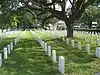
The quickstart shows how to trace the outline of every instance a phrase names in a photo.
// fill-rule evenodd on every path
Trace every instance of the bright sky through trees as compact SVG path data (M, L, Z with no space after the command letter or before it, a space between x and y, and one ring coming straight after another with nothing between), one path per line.
M66 9L72 5L70 3L69 0L66 2ZM57 4L56 5L56 10L62 11L61 7Z

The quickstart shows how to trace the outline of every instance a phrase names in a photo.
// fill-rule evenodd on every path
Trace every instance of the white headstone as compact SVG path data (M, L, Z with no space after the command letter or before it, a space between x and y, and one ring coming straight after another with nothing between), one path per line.
M85 35L83 31L82 35L82 39L85 39Z
M17 39L14 39L14 45L18 44L17 43Z
M48 46L48 56L51 56L51 46Z
M13 50L13 42L11 42L11 50Z
M86 50L89 54L90 52L90 45L88 43L86 46Z
M47 52L47 43L45 43L45 52Z
M95 32L95 35L98 36L97 32Z
M20 36L21 39L22 37L24 32L22 32Z
M18 36L17 40L19 43L19 39L20 39Z
M56 61L56 51L54 50L52 50L52 62L55 63Z
M93 31L91 35L92 35L93 38L94 34Z
M40 43L42 48L43 46L42 42L43 44L43 42L40 38Z
M11 52L11 50L10 45L7 45L8 50L8 54L12 53Z
M96 50L96 57L100 58L100 47L97 47Z
M93 39L91 37L90 41L90 44L93 44Z
M4 51L4 59L7 59L7 48L5 46Z
M69 43L69 39L67 37L66 42L68 45Z
M42 42L42 47L45 48L44 46L45 42L43 40Z
M2 64L2 53L0 53L0 68Z
M78 42L78 49L81 50L81 42Z
M59 56L59 72L62 74L64 74L65 64L65 58L63 56Z
M99 47L100 43L100 39L97 39L97 44Z
M65 37L62 37L62 40L65 41Z
M65 36L67 36L67 30L64 30Z
M74 45L74 40L71 40L71 43L72 47L76 47Z

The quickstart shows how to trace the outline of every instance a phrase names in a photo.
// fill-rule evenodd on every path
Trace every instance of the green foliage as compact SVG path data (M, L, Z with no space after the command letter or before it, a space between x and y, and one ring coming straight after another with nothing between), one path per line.
M35 14L33 15L30 13L26 11L20 11L18 14L19 26L20 27L21 26L27 28L25 27L29 27L37 23L37 19L34 19L34 16L37 16ZM34 13L34 12L33 11L33 13Z
M69 0L71 5L71 6L68 10L70 10L70 12L67 11L66 6L66 4L67 0L51 0L51 2L49 2L46 0L7 0L2 3L5 3L1 6L2 10L3 13L8 12L9 14L17 12L18 13L22 12L20 11L26 12L23 14L19 16L23 16L25 18L21 18L24 20L17 19L20 21L18 22L16 17L16 20L13 20L9 21L13 23L11 23L11 27L12 25L16 26L20 26L21 22L26 25L26 24L30 25L31 24L35 24L33 23L37 24L34 22L41 23L39 22L43 23L41 24L42 26L48 24L49 22L53 24L57 21L57 19L61 20L63 20L65 22L68 29L68 34L69 32L71 33L67 35L69 35L68 37L72 36L73 31L72 27L73 29L73 23L78 19L79 19L86 8L88 6L92 4L96 1L99 1L97 0L75 0L73 1ZM62 10L61 11L58 9L56 9L57 4ZM72 14L67 14L70 13ZM58 18L56 19L54 18ZM8 24L7 22L6 24Z
M55 25L54 24L59 20L55 18L51 18L51 19L46 20L45 25L50 23L51 24Z
M17 0L5 0L7 1L2 1L1 8L0 7L0 12L2 12L0 15L0 22L1 28L13 28L21 26L21 24L28 24L26 25L31 24L37 23L36 22L37 20L32 17L36 16L34 12L32 12L33 14L30 13L20 8L22 7L18 4L21 3Z
M0 24L1 28L11 28L16 27L18 22L20 22L18 20L18 16L14 14L4 13L3 12L0 16Z
M23 17L27 25L29 23L34 24L35 20L33 19L33 15L28 12L26 12Z
M6 0L0 0L0 4L3 4L5 1Z
M100 23L100 8L99 7L90 5L85 11L82 16L79 20L79 22L83 22L84 24L88 24L88 25L92 23L93 22L98 22L99 25Z

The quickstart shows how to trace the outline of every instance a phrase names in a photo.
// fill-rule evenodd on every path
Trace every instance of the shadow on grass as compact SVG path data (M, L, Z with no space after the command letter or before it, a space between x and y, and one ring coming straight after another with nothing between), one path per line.
M72 48L71 44L69 45L68 46L64 40L64 42L60 39L57 39L53 40L49 40L48 42L50 46L51 44L52 49L56 50L57 52L57 56L64 56L65 58L65 64L66 62L65 67L65 75L94 75L95 73L100 71L99 65L100 66L99 64L100 60L96 58L95 57L94 52L93 54L89 54L84 50L86 49L78 50L75 45L75 48Z
M57 39L56 40L52 39L54 40L49 40L48 42L52 47L54 49L57 51L57 55L61 55L66 57L69 61L73 61L75 63L81 63L79 64L84 63L92 62L96 59L92 56L94 55L91 55L87 54L85 50L78 50L76 47L74 48L73 49L71 45L66 45L66 43L61 40Z
M20 41L14 48L15 48L12 54L8 59L4 65L3 64L2 70L0 70L3 74L1 75L59 75L59 72L58 74L57 69L53 63L52 65L51 58L47 56L44 52L44 51L40 46L39 48L39 43L36 43L38 42L32 39L24 39Z

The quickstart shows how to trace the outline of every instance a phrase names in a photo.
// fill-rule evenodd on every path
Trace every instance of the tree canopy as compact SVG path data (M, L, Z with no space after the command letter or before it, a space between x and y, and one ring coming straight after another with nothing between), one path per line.
M24 10L32 14L34 19L36 19L42 22L42 24L45 24L46 22L46 20L51 19L56 18L60 20L62 20L66 23L67 29L67 36L69 37L73 36L73 23L82 16L82 14L88 6L92 4L96 1L100 2L98 1L100 0L5 0L6 1L1 0L0 4L1 3L2 3L1 7L3 8L2 11L3 12L8 12L13 13L11 12L16 12L20 13L19 12ZM68 1L69 1L70 5L69 7L68 5ZM34 16L34 12L36 15L38 16Z
M98 7L97 3L95 3L91 5L85 9L85 11L80 18L79 20L78 18L78 22L83 23L85 24L83 25L89 25L89 28L91 28L92 24L92 22L97 22L99 26L100 24L100 7Z

